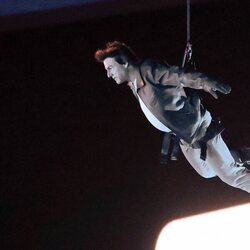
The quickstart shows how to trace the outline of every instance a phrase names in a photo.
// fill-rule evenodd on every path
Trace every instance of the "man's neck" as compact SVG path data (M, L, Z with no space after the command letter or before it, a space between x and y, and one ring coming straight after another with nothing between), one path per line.
M139 69L138 67L134 67L130 74L130 78L132 83L134 83L136 80L137 87L138 89L144 86L144 84L141 78L140 71L139 73Z

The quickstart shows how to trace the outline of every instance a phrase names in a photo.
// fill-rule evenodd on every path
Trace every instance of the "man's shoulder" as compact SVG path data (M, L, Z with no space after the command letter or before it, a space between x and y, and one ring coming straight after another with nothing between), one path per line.
M155 68L156 67L160 67L164 66L165 67L170 67L168 63L164 60L157 59L151 58L145 58L147 59L142 60L140 66L143 67L151 67Z
M148 58L142 61L140 65L140 69L143 74L147 72L148 74L152 73L153 75L159 70L165 70L169 69L170 66L165 62L163 60Z

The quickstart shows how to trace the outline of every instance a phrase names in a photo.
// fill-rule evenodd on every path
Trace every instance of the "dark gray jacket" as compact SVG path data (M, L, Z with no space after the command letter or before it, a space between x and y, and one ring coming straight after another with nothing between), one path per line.
M144 81L144 86L138 89L138 94L147 107L158 119L181 139L191 144L205 135L208 124L204 123L203 120L206 110L201 104L200 99L195 90L202 89L207 84L213 83L214 84L218 84L218 83L199 72L186 73L180 68L176 66L169 66L158 61L149 60L145 60L139 67L142 80Z

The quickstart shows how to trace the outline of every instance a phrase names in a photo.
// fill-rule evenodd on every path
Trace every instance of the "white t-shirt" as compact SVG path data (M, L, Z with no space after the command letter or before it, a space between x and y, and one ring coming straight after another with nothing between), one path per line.
M167 127L154 116L146 106L142 100L141 99L137 92L137 82L136 79L133 83L134 89L135 87L135 92L137 96L142 110L149 122L157 129L164 132L170 132L170 129Z

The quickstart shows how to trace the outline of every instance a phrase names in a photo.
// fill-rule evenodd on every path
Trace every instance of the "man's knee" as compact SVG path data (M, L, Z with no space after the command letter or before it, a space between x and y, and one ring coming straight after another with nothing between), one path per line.
M219 173L218 172L218 177L224 182L229 185L237 188L241 188L242 183L244 183L244 180L245 172L244 168L240 167L241 166L237 167L235 165L231 166L228 166L228 170L227 171L223 171ZM227 169L226 167L225 169ZM229 170L231 171L228 171Z
M207 179L211 178L216 177L216 174L213 172L204 172L200 173L198 172L202 177Z

